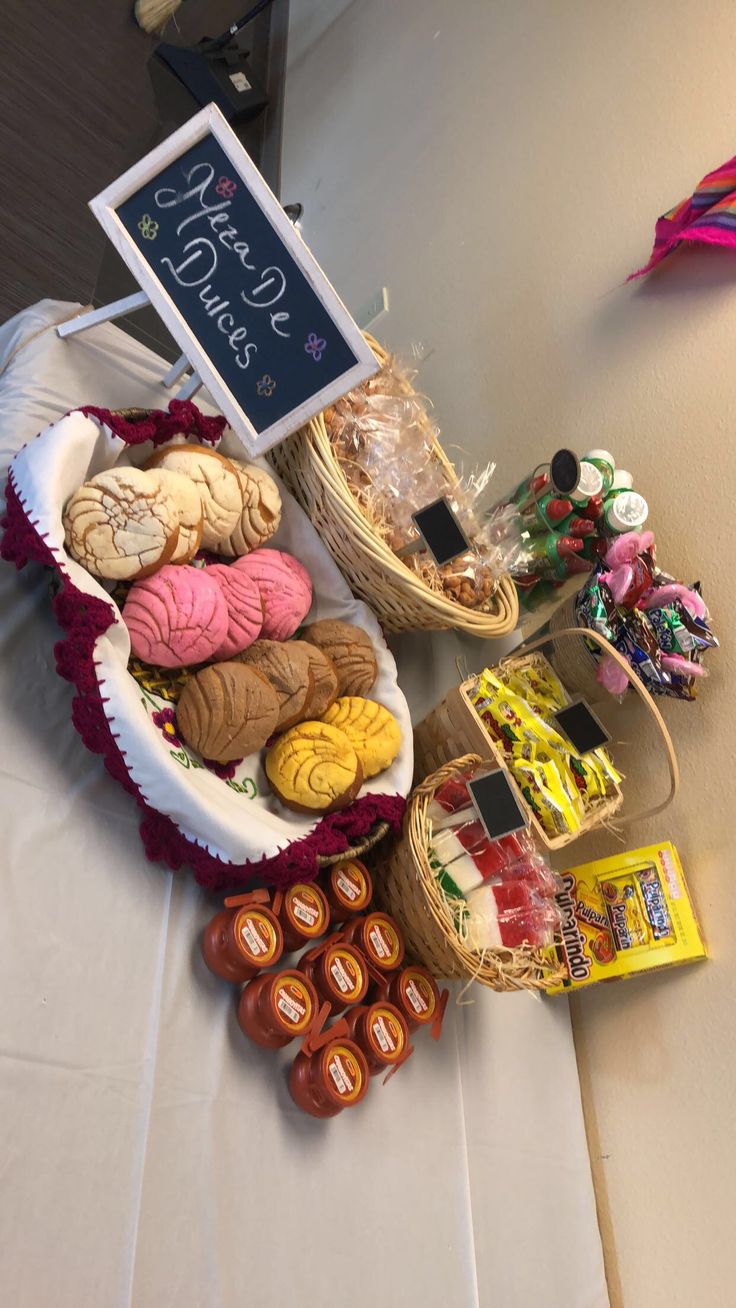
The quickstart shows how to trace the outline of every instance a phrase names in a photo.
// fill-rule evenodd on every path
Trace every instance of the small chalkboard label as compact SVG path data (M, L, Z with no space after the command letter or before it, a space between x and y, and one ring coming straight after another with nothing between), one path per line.
M412 514L412 518L426 546L438 566L442 566L472 548L455 515L447 499L443 497Z
M264 452L379 369L372 350L219 110L210 104L92 201L92 210L201 379L251 454Z
M558 727L578 754L584 755L608 743L612 738L585 700L578 700L552 714Z
M527 827L529 823L529 818L520 801L517 789L507 769L500 768L479 776L468 782L468 789L475 809L489 839L496 840Z

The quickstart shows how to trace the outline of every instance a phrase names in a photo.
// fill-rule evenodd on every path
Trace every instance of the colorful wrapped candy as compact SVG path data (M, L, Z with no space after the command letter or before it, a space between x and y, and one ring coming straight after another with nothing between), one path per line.
M452 909L459 933L469 949L480 952L490 948L513 948L525 944L537 947L551 947L560 926L560 915L554 899L560 888L559 880L536 849L528 831L520 831L492 841L474 815L467 789L467 779L455 778L436 793L432 811L433 818L430 848L430 863L441 889ZM435 816L440 828L435 829Z
M536 947L550 947L560 923L559 913L553 900L541 898L524 880L484 886L468 896L467 904L468 912L461 925L468 947L477 952L499 947L514 948L524 944Z
M708 610L697 586L687 588L656 568L653 534L632 532L618 538L576 598L575 613L577 625L591 628L606 639L622 654L650 693L690 700L695 698L697 681L706 674L701 662L704 651L719 645L711 630ZM629 686L628 678L614 659L602 653L600 647L590 642L588 648L598 663L596 678L611 694L622 696Z

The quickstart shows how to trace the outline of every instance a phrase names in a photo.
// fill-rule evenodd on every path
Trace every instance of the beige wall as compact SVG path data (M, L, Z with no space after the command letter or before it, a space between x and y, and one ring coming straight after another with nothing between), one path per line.
M609 446L649 500L662 565L688 579L701 578L723 643L697 705L665 704L681 760L683 791L668 815L631 830L630 844L670 836L680 849L711 948L710 964L587 994L575 1003L575 1024L613 1297L628 1308L736 1303L729 1222L734 1199L734 1053L736 896L735 824L734 514L736 502L736 252L688 251L642 285L621 286L626 274L647 259L655 217L682 197L705 172L736 152L736 7L725 0L555 0L364 0L348 9L292 72L287 104L285 170L289 192L305 203L305 235L353 309L386 283L393 302L383 335L397 347L422 338L429 355L422 374L447 440L499 463L501 489L559 444ZM630 714L617 733L641 747L626 750L630 800L663 783L654 737Z

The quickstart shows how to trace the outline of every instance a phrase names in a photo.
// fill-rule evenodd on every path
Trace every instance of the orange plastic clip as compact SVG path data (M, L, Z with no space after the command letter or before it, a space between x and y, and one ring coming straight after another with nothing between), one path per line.
M414 1045L408 1044L403 1053L393 1066L389 1070L383 1079L382 1084L384 1086L414 1052Z
M270 892L265 888L259 888L252 891L240 895L227 897L224 901L225 908L232 908L251 903L256 904L268 904L270 900Z
M312 949L301 955L300 962L308 961L312 961L319 957L322 953L332 945L340 942L343 938L343 931L336 931Z
M435 1016L434 1016L431 1027L431 1035L434 1040L438 1040L441 1034L443 1022L447 1005L449 998L449 991L446 989L440 993L440 999Z
M325 1024L330 1012L330 1003L324 1002L318 1011L313 1022L304 1037L301 1047L301 1052L308 1056L313 1055L332 1040L346 1036L348 1032L347 1023L343 1017L325 1030Z

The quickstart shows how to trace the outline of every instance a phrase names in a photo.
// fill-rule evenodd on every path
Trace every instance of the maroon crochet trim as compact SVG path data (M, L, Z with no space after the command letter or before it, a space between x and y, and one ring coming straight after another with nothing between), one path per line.
M89 751L102 755L107 771L136 801L143 814L139 830L147 857L176 870L189 865L201 885L214 893L237 888L255 878L283 888L299 880L316 877L319 857L343 853L371 831L377 822L387 822L398 833L406 806L403 798L395 795L369 795L357 800L349 809L323 818L309 835L287 847L274 856L237 865L221 860L184 835L169 818L151 807L130 775L118 738L105 714L103 697L94 661L95 642L116 619L113 605L80 591L70 580L61 562L29 516L14 483L11 466L5 491L7 510L4 520L0 556L20 569L31 561L53 569L62 587L53 601L54 613L66 636L54 649L57 673L73 684L77 692L72 702L72 723ZM155 411L144 421L132 423L109 411L91 407L80 410L102 421L127 443L151 439L158 443L183 430L217 443L225 420L205 418L191 403L170 402L168 415Z
M194 435L200 440L215 444L219 441L226 425L226 420L223 416L213 417L206 416L190 401L179 401L173 398L168 405L168 414L161 411L149 411L146 416L139 419L130 419L119 413L95 406L84 406L77 411L94 418L108 426L126 444L135 445L150 441L155 445L163 444L178 434Z

